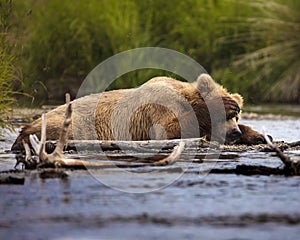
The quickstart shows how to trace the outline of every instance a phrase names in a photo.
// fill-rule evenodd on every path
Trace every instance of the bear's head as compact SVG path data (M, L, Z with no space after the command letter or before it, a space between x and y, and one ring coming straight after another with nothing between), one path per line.
M238 122L241 116L241 109L243 106L243 99L238 93L232 94L228 93L227 90L213 80L210 75L206 74L201 74L197 80L197 88L207 107L207 112L209 115L209 117L203 117L210 120L211 132L211 140L215 140L221 142L229 143L233 143L240 139L242 133L238 126Z
M238 121L240 120L241 116L242 109L243 105L243 99L241 95L237 93L230 95L232 99L236 102L239 108L239 112L238 110L231 116L226 119L225 126L225 130L226 134L225 143L233 143L239 140L242 134L242 132L240 128L239 129ZM224 101L224 106L226 110L226 108L225 103Z

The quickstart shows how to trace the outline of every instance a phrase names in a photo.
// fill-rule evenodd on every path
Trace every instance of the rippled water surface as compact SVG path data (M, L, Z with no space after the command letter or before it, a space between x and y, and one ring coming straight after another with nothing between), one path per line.
M64 171L68 174L68 178L40 178L40 171L33 171L22 173L25 177L25 185L0 185L0 239L294 239L298 239L300 234L300 177L266 176L246 176L231 174L200 174L199 172L211 163L201 163L197 162L188 165L188 169L184 173L179 175L176 171L156 171L145 180L130 179L122 173L113 170L79 171ZM300 118L284 120L244 120L243 122L260 131L265 127L267 131L274 139L289 142L300 140ZM256 164L274 167L282 166L280 160L271 153L251 151L239 153L237 159L230 159L214 163L215 168L230 168L240 164ZM16 135L7 132L0 144L0 171L12 169L15 163L14 155L4 150L9 149ZM112 181L116 178L118 183L131 189L143 189L144 193L130 193L118 190L105 185L101 181L103 177ZM300 160L300 151L286 153ZM173 180L165 187L166 176Z

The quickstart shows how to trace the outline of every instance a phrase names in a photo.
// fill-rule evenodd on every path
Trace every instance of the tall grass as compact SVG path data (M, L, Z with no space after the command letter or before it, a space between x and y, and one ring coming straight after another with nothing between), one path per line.
M15 78L14 59L11 53L11 49L10 48L8 39L9 19L11 13L12 7L12 1L0 1L0 12L1 16L0 21L0 135L1 137L3 128L7 128L11 130L13 129L13 127L9 120L11 116L11 108L15 100L13 96L14 92L13 91L12 80L16 79Z
M170 1L152 0L141 1L137 0L91 0L87 1L79 0L33 0L19 1L14 1L13 30L20 47L16 53L21 59L20 65L23 71L24 81L22 88L24 92L32 94L35 98L35 104L57 100L63 101L64 92L70 92L75 96L78 88L85 77L97 64L117 53L137 47L164 47L174 49L190 56L206 68L216 79L230 90L239 92L252 102L267 101L283 101L300 102L299 95L299 32L299 1L293 0L272 0L268 1L258 0L251 1L241 0L174 0ZM110 88L118 88L133 87L142 83L154 75L164 73L159 71L142 70L127 74L113 83Z
M247 31L239 33L230 40L239 42L239 44L248 45L249 49L235 58L233 62L237 76L244 80L248 79L246 86L251 93L256 92L255 96L259 97L262 101L289 102L300 102L300 13L300 5L299 1L269 1L257 0L253 1L245 1L242 3L251 6L257 14L239 19L237 24L249 26Z
M48 101L67 91L75 94L77 89L84 78L97 64L111 56L122 51L138 47L154 46L171 48L187 54L199 61L208 71L212 71L212 66L216 61L214 57L214 40L220 33L215 33L214 27L225 5L220 1L209 0L167 1L153 0L149 1L129 0L100 0L80 1L62 0L40 1L28 0L24 2L20 1L15 3L18 10L26 23L25 32L23 59L25 82L24 88L26 92L31 91L36 98ZM127 75L114 82L111 88L117 88L132 87L142 83L150 78L156 71L138 71ZM25 15L30 10L30 16Z
M119 52L143 45L149 39L148 32L139 25L139 13L135 1L131 0L120 1L116 0L109 1L105 0L100 1L96 0L85 1L59 0L44 1L38 2L31 0L24 3L16 2L18 6L19 11L28 11L30 8L31 14L27 17L26 36L24 47L24 73L26 77L25 91L30 91L33 89L36 97L45 101L57 96L67 91L75 94L80 84L86 75L99 63L109 57Z

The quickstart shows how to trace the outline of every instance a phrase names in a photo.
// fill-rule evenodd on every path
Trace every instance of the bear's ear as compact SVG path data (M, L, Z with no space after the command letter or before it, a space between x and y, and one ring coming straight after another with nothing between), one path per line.
M197 85L196 86L198 90L203 97L205 97L209 95L215 90L217 86L213 79L212 78L209 74L202 74L198 77L197 81Z
M243 106L243 98L240 94L236 93L232 94L231 93L231 97L236 101L240 108L241 110Z

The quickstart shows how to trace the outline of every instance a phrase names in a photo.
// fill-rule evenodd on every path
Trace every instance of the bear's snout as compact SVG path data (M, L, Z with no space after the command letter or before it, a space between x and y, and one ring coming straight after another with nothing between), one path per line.
M239 139L241 137L242 133L238 128L233 128L231 131L227 132L226 136L226 140L229 142L234 142L234 141Z
M234 128L231 132L231 137L237 139L235 138L239 138L241 135L242 134L240 130L236 128Z

